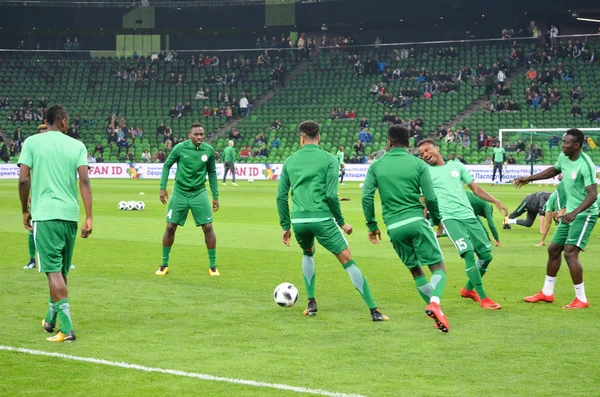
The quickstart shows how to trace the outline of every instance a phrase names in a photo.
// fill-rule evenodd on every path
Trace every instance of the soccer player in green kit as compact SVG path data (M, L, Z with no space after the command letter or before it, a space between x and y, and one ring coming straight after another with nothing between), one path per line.
M73 330L67 286L67 279L77 233L77 224L79 217L79 206L77 196L78 177L81 195L86 211L86 218L81 230L81 238L87 238L92 232L92 194L88 173L87 150L83 143L65 135L69 125L69 117L66 110L60 105L54 105L47 110L46 117L48 128L47 133L31 136L25 142L18 163L20 167L19 186L19 195L22 208L24 227L28 230L33 229L38 258L39 271L45 273L48 279L50 292L49 311L41 323L46 332L53 332L58 318L61 327L57 334L46 339L51 342L71 342L77 339ZM31 213L29 209L29 198L31 194Z
M303 251L302 270L309 304L302 314L312 316L317 315L317 304L315 298L315 281L314 246L315 238L322 246L335 255L349 275L352 282L369 308L373 321L384 321L390 319L378 310L366 279L352 258L347 242L340 228L347 234L352 234L352 226L344 221L338 197L338 175L339 163L337 158L319 147L320 137L320 125L313 121L306 121L299 124L300 142L302 148L290 156L284 163L280 177L276 202L282 229L282 242L290 247L291 229L292 224L295 237ZM290 189L292 196L292 216L290 220L289 197Z
M502 174L504 162L505 149L500 146L500 141L496 141L496 145L493 149L493 164L492 185L496 175L496 171L500 172L499 173L499 182L502 183Z
M574 286L576 298L562 309L578 309L590 307L584 289L582 264L579 259L579 252L584 249L587 244L589 237L598 219L597 190L595 167L591 159L581 150L585 140L584 134L579 129L570 129L562 136L562 152L559 156L555 165L539 173L526 177L515 178L512 183L518 188L536 180L550 179L562 172L566 202L566 214L562 216L548 248L548 258L546 276L542 290L534 295L523 298L528 302L553 302L556 277L561 265L561 257L563 253L568 266Z
M490 203L479 198L474 193L470 191L466 191L467 196L473 210L473 211L485 232L485 228L481 220L479 217L483 217L487 220L488 226L496 243L497 248L501 245L498 232L494 222L493 215L493 208ZM486 230L486 235L489 241L489 236Z
M564 215L566 206L566 199L563 181L561 180L556 189L550 196L544 205L542 209L544 216L541 220L543 220L543 225L541 241L535 246L546 246L546 238L553 221L558 223L558 219Z
M236 178L235 171L236 153L234 147L235 142L232 140L230 140L227 147L224 149L223 154L224 167L223 180L222 182L225 187L226 185L226 180L228 172L231 171L232 179L232 185L236 187L239 185L235 182Z
M155 274L161 276L168 274L170 253L178 226L184 226L189 212L191 210L196 226L201 226L204 233L209 259L209 273L212 277L220 275L216 262L216 236L212 226L213 213L219 210L218 191L218 181L216 173L215 152L212 146L204 142L204 129L200 123L193 123L189 131L188 139L175 146L164 163L160 183L160 199L163 204L168 204L166 219L167 225L163 238L162 259L162 264ZM166 190L170 168L177 162L177 170L175 178L175 185L170 200ZM213 201L211 206L205 186L207 173Z
M336 156L338 159L339 167L339 171L340 185L344 185L344 182L343 182L345 174L345 163L344 156L345 158L344 147L340 145L338 152L337 151Z
M422 193L434 224L439 225L440 219L437 200L426 163L405 151L409 144L409 131L402 125L391 125L388 131L388 152L370 165L365 181L362 196L362 207L367 222L369 242L379 244L381 233L376 221L374 201L375 191L379 190L382 206L383 218L387 228L388 235L397 254L412 274L418 292L427 305L425 309L428 316L434 319L437 328L444 332L448 332L449 324L439 305L446 282L446 273L441 252L435 234L424 217L424 208L419 196ZM429 283L421 266L428 266L432 272Z
M433 187L437 197L444 230L455 246L459 254L465 261L467 274L469 281L461 291L461 296L479 302L483 309L497 310L502 307L490 299L483 288L482 277L492 260L491 247L486 232L476 218L465 191L463 184L467 185L479 198L493 203L506 215L508 210L503 204L478 186L466 168L460 162L445 163L434 140L426 139L418 143L419 157L432 166L428 168L433 183ZM438 228L438 234L442 233L442 228ZM480 260L475 260L475 253Z

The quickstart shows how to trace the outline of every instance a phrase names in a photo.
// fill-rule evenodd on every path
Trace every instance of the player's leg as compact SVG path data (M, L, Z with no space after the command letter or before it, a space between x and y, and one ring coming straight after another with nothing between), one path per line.
M34 246L36 238L38 239L42 253L39 257L40 263L43 259L46 270L54 270L58 268L57 264L52 264L56 260L52 257L56 256L51 254L54 248L48 245L48 234L44 225L39 222L35 222L33 225L34 230L31 232L34 239ZM42 321L42 326L46 332L51 333L54 331L56 323L57 315L54 304L55 302L51 295L49 298L49 308L45 318ZM51 264L53 268L48 268ZM41 270L41 264L40 266L40 272Z
M398 256L411 273L418 293L425 303L428 304L431 298L433 289L421 267L416 253L412 243L413 237L412 233L409 233L408 227L395 227L387 231L389 237L393 247Z
M30 258L28 263L24 266L24 269L31 269L36 267L35 256L35 244L33 235L33 231L29 231L28 236L28 240L29 258Z
M229 169L229 162L225 162L224 165L224 170L222 182L223 185L226 185L226 180Z
M205 237L205 242L207 249L209 261L209 274L212 276L219 276L220 274L216 262L216 235L212 226L213 218L212 206L206 190L189 199L189 204L196 226L201 226Z
M499 182L502 183L503 175L503 163L501 162L498 163L499 178Z
M169 273L169 263L171 250L175 239L175 234L178 226L184 226L186 221L189 208L188 198L174 191L173 192L168 203L166 218L166 226L162 241L162 253L161 264L159 268L155 273L156 275L163 276Z
M293 223L293 232L298 245L303 249L302 266L302 270L304 285L308 300L307 307L303 312L304 315L312 316L316 314L318 310L317 308L315 290L315 283L316 273L314 259L315 250L314 243L315 236L312 229L313 223Z
M476 261L476 266L482 279L486 273L489 265L493 259L492 250L492 246L483 225L475 220L472 219L464 221L476 254L478 258ZM497 310L501 309L501 305L497 304L488 297L480 300L480 306L483 308L493 310ZM464 290L468 293L474 290L474 286L470 281L465 285ZM461 296L470 298L476 301L478 301L471 296L465 296L461 289Z
M494 182L496 175L497 167L496 162L493 162L493 167L492 182Z
M238 186L236 182L236 176L235 167L235 163L232 162L231 165L232 184L234 186Z
M524 213L527 209L527 204L526 199L523 199L521 203L519 205L513 212L508 215L508 218L507 223L510 224L515 224L517 223L516 218L517 218Z
M565 245L564 254L565 259L569 268L575 291L576 297L571 303L563 307L565 309L587 308L589 306L585 292L583 278L583 272L582 265L578 256L581 250L583 250L587 244L590 235L597 221L597 216L577 217L572 223L569 231L568 244Z
M520 219L516 219L515 222L518 225L526 227L530 227L533 225L538 214L537 210L533 209L528 209L527 212L527 216L525 220Z

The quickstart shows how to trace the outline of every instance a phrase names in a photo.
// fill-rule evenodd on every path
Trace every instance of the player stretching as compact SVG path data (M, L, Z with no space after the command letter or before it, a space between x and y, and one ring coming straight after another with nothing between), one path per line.
M41 324L46 332L53 332L58 318L60 322L60 331L55 335L46 339L52 342L70 342L76 339L72 324L67 286L67 279L77 233L77 224L79 216L79 207L77 197L77 176L79 176L79 185L86 212L86 219L81 230L81 237L86 238L92 233L92 194L88 173L87 150L83 143L65 135L69 125L69 117L65 109L59 105L54 105L48 109L46 116L48 131L44 134L39 134L29 137L25 142L18 162L20 166L19 193L23 215L23 224L27 230L31 230L30 221L33 221L34 240L37 251L40 272L46 273L49 283L50 294L49 311ZM31 204L31 214L28 207L30 192L32 197Z
M463 184L467 184L472 191L480 198L493 203L506 215L507 209L502 203L486 192L475 183L473 178L462 164L457 162L445 163L434 141L427 139L418 143L419 156L432 166L428 168L431 177L434 190L439 200L439 210L442 218L443 228L455 246L459 254L465 261L467 274L469 281L461 291L461 296L479 302L481 307L485 309L496 310L501 309L500 305L492 301L486 294L482 284L482 278L492 260L491 247L485 231L477 220L466 194ZM442 233L442 228L438 228L438 234ZM480 260L475 260L475 253Z
M552 193L543 191L542 192L538 192L527 195L515 210L504 219L503 226L504 229L511 229L510 225L516 224L521 226L528 227L532 226L538 214L544 215L543 208ZM527 211L527 216L525 220L515 219Z
M498 247L501 245L498 232L494 222L493 215L493 208L490 203L479 198L474 193L470 191L466 191L467 196L473 210L473 211L486 234L488 240L490 240L489 236L480 218L478 217L482 217L487 220L488 226Z
M308 304L303 315L313 316L317 314L317 304L315 298L315 286L314 243L315 237L322 246L335 255L349 275L351 280L370 310L373 321L389 320L377 308L366 279L352 258L349 248L340 228L347 234L352 234L352 226L344 222L338 198L338 159L318 146L320 139L320 127L315 121L305 121L299 125L300 141L302 148L287 159L283 166L278 187L277 204L284 245L289 246L291 234L290 226L293 225L295 238L303 251L302 268L308 299ZM288 200L290 189L292 194L292 217L291 222Z
M193 123L190 129L187 140L175 146L164 163L161 176L160 187L160 199L163 204L168 204L166 219L167 225L163 238L162 259L162 264L155 274L161 276L168 274L169 257L178 225L184 227L189 211L191 210L196 226L201 226L204 233L209 259L209 275L214 276L220 276L216 263L216 236L212 227L213 213L219 210L218 191L218 181L216 173L215 152L212 146L204 142L204 129L200 123ZM166 190L170 168L177 162L175 183L170 200ZM211 205L205 185L207 172L213 200Z
M379 244L381 233L378 227L375 215L374 200L375 193L378 188L382 204L383 217L393 248L412 274L418 292L427 305L425 312L436 321L436 327L447 333L450 325L439 306L446 282L446 274L442 254L433 231L424 217L423 205L420 200L421 190L434 224L439 225L440 219L437 200L426 164L406 151L409 141L409 132L404 126L392 125L388 131L388 152L369 167L362 195L362 206L369 231L368 236L370 243ZM428 266L432 273L429 283L421 266Z
M231 171L232 179L232 185L237 187L238 186L235 181L236 177L235 172L235 167L236 155L234 147L233 149L234 144L234 140L230 140L227 147L223 150L224 169L223 180L223 185L226 186L226 180L228 172Z
M532 176L516 178L513 182L518 189L532 181L549 179L562 173L566 200L566 214L562 216L548 249L548 257L546 277L542 290L536 294L525 298L526 302L553 302L556 277L561 265L561 255L563 251L574 285L576 297L571 303L563 307L563 309L574 309L585 308L589 306L584 289L582 265L578 257L580 251L584 249L587 244L589 237L598 219L597 188L594 165L588 155L582 152L584 141L584 134L579 129L570 129L562 137L562 152L559 156L554 166Z

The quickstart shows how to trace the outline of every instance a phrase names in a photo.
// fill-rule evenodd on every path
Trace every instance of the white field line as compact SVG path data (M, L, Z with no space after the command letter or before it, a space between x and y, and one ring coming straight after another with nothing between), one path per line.
M220 382L250 386L254 387L267 388L300 393L331 397L366 397L362 395L333 392L317 389L313 389L282 384L261 382L249 380L221 377L205 374L182 371L178 370L148 367L140 365L121 362L116 362L107 360L76 356L67 354L20 348L10 346L0 345L0 350L15 352L33 355L44 356L103 365L154 373L158 373L199 379L216 382Z

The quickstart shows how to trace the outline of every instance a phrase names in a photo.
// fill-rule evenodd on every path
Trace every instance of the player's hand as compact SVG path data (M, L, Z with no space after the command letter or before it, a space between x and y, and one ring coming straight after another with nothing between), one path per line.
M441 237L443 235L444 229L443 225L441 222L438 226L437 232L436 233L437 237Z
M167 189L161 189L160 192L160 199L162 203L166 205L168 202L168 198L169 200L168 194L166 190Z
M501 244L499 240L496 240L496 245L495 243L496 247L501 247Z
M544 240L543 239L540 243L535 245L537 247L545 246L546 244Z
M92 232L92 218L86 218L86 219L83 224L81 230L81 237L83 238L87 238Z
M23 224L25 228L26 229L30 231L34 229L33 228L31 225L31 214L30 212L26 212L24 213L23 214Z
M290 246L290 242L291 234L290 230L284 230L282 233L282 240L285 245L289 247Z
M514 179L513 178L512 184L518 189L530 183L530 182L527 177L519 177Z
M373 244L379 244L379 242L381 239L381 234L380 230L374 230L376 231L368 232L368 237L369 241Z
M344 232L348 235L352 234L353 230L352 226L350 224L346 223L341 227Z
M568 213L559 218L562 222L564 224L568 224L574 221L576 216L573 212L569 212L571 213Z
M212 207L213 212L217 212L219 209L219 201L217 200L213 200Z
M504 217L508 216L508 211L507 207L503 205L499 200L496 204L497 207L499 211L501 211L504 215Z

